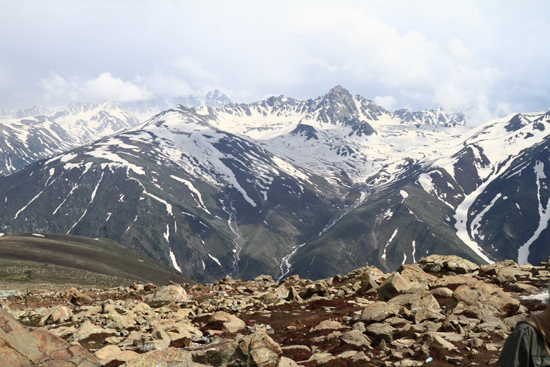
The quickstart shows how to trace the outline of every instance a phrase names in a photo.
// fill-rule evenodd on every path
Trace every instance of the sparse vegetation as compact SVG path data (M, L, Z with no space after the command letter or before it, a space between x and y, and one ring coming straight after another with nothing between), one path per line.
M44 238L25 233L6 233L0 240L0 287L9 288L10 286L2 287L2 283L22 283L34 285L49 283L56 285L64 284L105 286L109 287L129 284L133 282L164 284L170 281L179 282L194 282L189 278L185 277L166 265L122 246L113 241L105 239L91 239L74 236L67 236L55 234L46 234Z

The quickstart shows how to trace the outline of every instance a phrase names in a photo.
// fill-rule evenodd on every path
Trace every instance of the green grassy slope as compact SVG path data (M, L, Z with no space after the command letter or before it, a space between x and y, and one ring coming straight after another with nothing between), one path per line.
M7 232L0 239L0 277L9 278L22 273L26 270L31 270L31 280L36 282L43 281L54 283L62 283L73 282L92 285L97 283L114 285L118 282L127 283L132 281L139 282L150 282L163 285L170 281L178 283L194 281L190 278L177 272L169 266L122 246L114 241L106 239L93 239L81 237L56 234L36 234L16 232Z

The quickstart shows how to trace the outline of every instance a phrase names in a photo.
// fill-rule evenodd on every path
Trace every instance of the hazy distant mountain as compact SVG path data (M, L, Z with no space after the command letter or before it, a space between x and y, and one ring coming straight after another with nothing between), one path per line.
M136 125L155 114L181 104L188 107L201 106L221 106L231 101L217 90L201 97L191 95L179 97L156 96L151 99L137 102L117 103L110 101L92 104L71 103L66 108L57 108L35 107L26 110L0 111L0 175L4 175L15 171L34 161L67 151Z
M54 155L77 147L140 123L136 117L122 110L114 103L107 101L102 103L85 105L77 103L69 104L66 109L55 112L49 111L49 115L39 115L27 117L20 119L10 119L0 120L0 174L4 175L15 171L34 161ZM33 108L33 112L45 112L48 110Z
M51 109L46 107L38 107L36 106L29 109L21 110L8 110L0 109L0 119L21 119L27 117L42 115L49 115L55 112L55 109Z
M222 93L217 90L208 92L206 96L199 96L191 95L175 97L164 95L156 95L149 99L129 102L119 103L120 107L126 111L135 115L142 121L153 116L154 115L166 110L170 109L178 105L191 108L192 107L206 106L211 107L219 107L231 103L230 99Z

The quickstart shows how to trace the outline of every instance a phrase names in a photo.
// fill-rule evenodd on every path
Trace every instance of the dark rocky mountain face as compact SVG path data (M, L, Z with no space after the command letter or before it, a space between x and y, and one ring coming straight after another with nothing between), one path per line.
M295 274L309 278L322 278L370 264L388 272L430 254L453 254L481 263L511 258L522 263L543 261L550 253L546 245L549 197L547 185L549 113L516 115L471 128L463 126L464 115L436 110L410 113L402 110L392 113L359 96L352 97L344 88L336 87L326 95L307 102L281 96L250 104L225 104L220 107L172 108L135 127L58 156L32 164L0 180L0 193L5 199L0 205L1 231L69 233L89 237L106 237L165 262L200 280L209 281L228 275L249 279L263 273L278 277ZM94 121L104 120L100 112Z
M339 194L324 178L292 166L252 143L236 136L209 129L196 114L194 122L186 122L185 118L193 115L191 111L182 107L163 113L137 129L105 139L50 160L37 162L3 179L0 190L7 198L2 207L3 231L22 230L73 234L91 237L107 237L170 264L199 279L215 279L228 275L250 277L261 272L278 273L280 259L294 247L317 234L343 204Z

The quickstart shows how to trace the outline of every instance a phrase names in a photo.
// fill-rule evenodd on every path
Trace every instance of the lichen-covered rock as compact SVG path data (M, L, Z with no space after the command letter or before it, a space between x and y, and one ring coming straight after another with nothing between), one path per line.
M440 349L444 349L448 351L453 351L457 352L459 351L457 347L452 344L451 342L447 341L442 337L440 335L433 333L429 332L425 334L424 333L423 340L427 346L431 347L435 347Z
M501 284L510 283L514 283L519 280L527 280L532 278L532 273L528 271L524 271L519 269L506 267L497 268L496 281Z
M73 315L73 313L71 309L63 305L59 305L55 307L40 320L39 325L41 326L47 324L57 324L62 323L69 320Z
M270 338L267 334L260 332L256 332L248 336L242 338L238 341L239 349L244 355L249 357L250 365L255 365L259 367L277 367L280 359L282 355L282 351L279 345Z
M313 328L312 331L327 330L336 330L345 328L349 328L339 322L330 320L324 320Z
M226 312L220 311L210 316L209 321L212 322L220 321L223 322L223 330L231 333L235 333L246 328L245 322L233 315Z
M304 292L299 295L304 299L310 298L314 295L323 296L328 292L329 288L328 284L323 280L319 280L314 282L314 283L307 286L306 287Z
M435 298L431 293L424 291L416 293L404 294L395 297L388 301L388 304L393 304L398 305L405 306L412 310L420 308L439 309L439 304Z
M444 320L446 317L438 310L426 308L421 308L416 310L414 317L414 321L417 325L418 324L426 320L437 322Z
M446 305L446 313L462 314L479 319L489 315L498 317L502 319L514 315L519 309L520 305L520 301L510 296L495 285L486 283L482 281L478 281L469 285L460 285L453 293L453 295Z
M393 338L393 334L395 330L392 326L382 323L373 323L366 327L366 334L372 338L375 345L379 344L381 340L385 340L389 344Z
M157 350L142 354L137 357L126 362L123 366L126 367L141 367L145 366L168 367L178 365L189 367L206 367L210 365L195 362L193 359L193 354L190 353L181 349L172 348L168 348L163 350Z
M82 293L77 293L71 297L71 303L72 303L78 306L89 305L93 304L93 298L90 296L86 294Z
M464 259L454 255L431 255L427 257L422 259L418 263L423 269L424 271L436 273L443 272L453 272L458 274L462 274L471 273L479 270L479 266L468 260Z
M514 261L512 260L502 260L504 261L499 261L492 264L485 265L481 265L480 268L480 274L486 276L497 275L498 271L502 268L512 268L519 269L519 265Z
M179 285L168 285L160 288L152 295L147 297L146 302L150 303L157 302L169 302L182 303L188 301L188 297L184 289Z
M396 272L391 275L377 288L378 298L381 301L387 301L401 294L408 293L411 289L410 281L409 281L400 274Z
M27 331L14 317L4 310L0 309L0 366L12 367L10 366L26 367L42 365L55 366L67 366L88 367L101 366L100 361L79 345L71 345L64 340L50 333L44 329L38 329L31 332Z
M135 315L132 311L128 311L124 314L120 314L117 310L113 310L108 314L107 319L107 327L115 329L127 329L136 326Z
M471 276L461 275L455 275L453 276L446 276L433 281L429 283L429 288L434 289L442 287L452 287L454 288L464 284L471 284L475 283L479 280Z
M108 345L95 352L94 356L100 360L102 365L107 365L114 362L120 362L124 363L133 359L139 358L140 354L134 351L127 350L123 351L117 346L113 345Z
M109 334L116 335L116 330L108 328L97 327L88 320L84 321L70 338L69 341L78 341L86 339L95 334Z
M376 322L380 322L392 316L397 316L400 310L399 306L379 301L368 305L364 308L359 319L367 323Z
M437 277L431 274L427 273L417 264L403 264L398 268L397 272L407 279L412 282L416 282L427 283L433 281L437 279Z
M368 346L372 345L370 339L361 332L358 330L351 330L351 331L344 333L340 338L341 341L347 344L348 344L361 347L364 346Z

